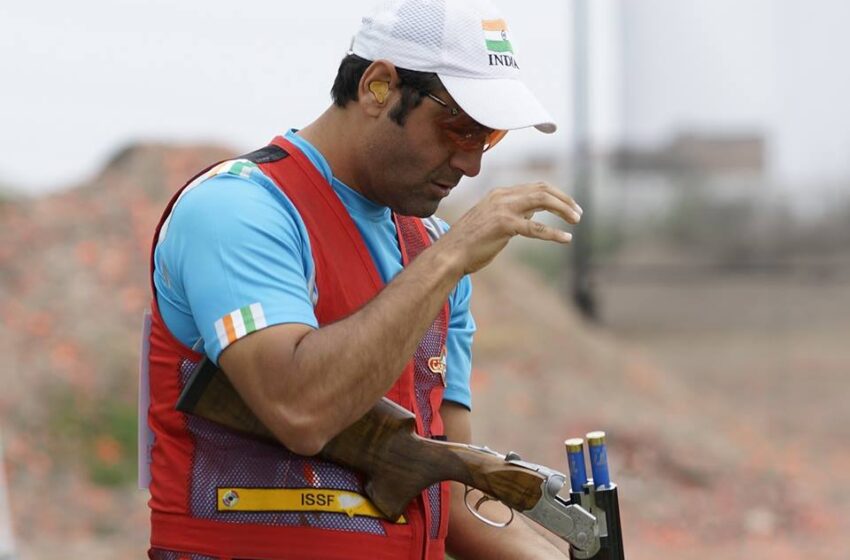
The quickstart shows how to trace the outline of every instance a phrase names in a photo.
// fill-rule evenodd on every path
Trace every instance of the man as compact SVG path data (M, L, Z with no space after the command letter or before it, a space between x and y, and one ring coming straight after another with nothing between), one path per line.
M508 130L532 126L552 133L552 121L520 79L505 23L488 3L468 0L392 0L364 21L331 89L335 104L309 126L276 138L270 146L208 170L189 182L166 210L156 236L151 270L155 293L150 341L151 427L155 437L151 454L152 559L443 558L446 549L457 558L559 558L567 547L551 543L520 521L501 531L486 526L465 511L462 492L450 492L448 483L436 484L411 503L398 525L382 519L363 495L362 481L355 473L314 457L326 442L386 396L415 412L420 435L465 442L470 441L470 349L474 323L469 313L470 274L487 265L514 235L567 243L571 235L532 220L535 211L548 211L573 224L580 220L581 208L549 184L535 183L494 191L449 229L431 216L462 177L478 175L483 156ZM221 367L251 409L287 449L255 441L203 420L176 412L173 406L191 370L206 355Z

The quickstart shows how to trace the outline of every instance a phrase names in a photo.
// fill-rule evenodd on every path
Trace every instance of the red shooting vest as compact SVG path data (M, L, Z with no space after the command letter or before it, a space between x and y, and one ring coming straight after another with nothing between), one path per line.
M151 543L154 548L196 553L219 558L244 558L268 560L443 559L448 519L449 483L435 484L412 501L405 512L406 524L395 524L378 518L331 512L278 511L270 512L223 511L217 500L217 488L323 488L357 492L365 496L361 475L319 458L299 456L281 447L253 440L201 418L177 412L174 407L192 369L204 356L183 345L169 332L158 310L154 291L149 361L151 402L147 419L155 437L151 453ZM297 148L279 136L270 146L246 156L277 184L297 208L308 230L320 297L315 310L320 327L356 312L382 289L382 281L359 231L330 185ZM444 434L439 411L445 386L436 365L446 341L449 312L447 303L422 339L419 346L387 397L415 413L418 434L429 438ZM404 266L432 243L419 219L394 215ZM162 226L188 182L171 200L156 231L154 248Z

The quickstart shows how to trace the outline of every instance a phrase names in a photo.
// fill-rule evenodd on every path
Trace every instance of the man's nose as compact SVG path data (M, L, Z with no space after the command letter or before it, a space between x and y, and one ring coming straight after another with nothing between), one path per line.
M483 153L483 149L467 150L456 149L449 161L451 167L461 172L466 176L471 177L477 176L480 172Z

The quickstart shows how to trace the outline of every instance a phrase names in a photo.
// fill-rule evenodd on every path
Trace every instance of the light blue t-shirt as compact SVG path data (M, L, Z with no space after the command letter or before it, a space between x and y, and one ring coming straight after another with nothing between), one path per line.
M195 181L185 190L162 229L155 253L154 280L160 312L169 330L186 346L202 349L214 362L225 347L240 337L266 326L288 323L300 323L319 328L313 307L321 296L316 287L314 267L307 230L297 210L285 194L254 164L245 160L235 160L218 166ZM356 224L384 282L389 283L402 269L402 259L390 209L373 203L335 178L327 161L317 149L292 130L285 137L304 153L325 179L329 181ZM471 346L475 325L469 309L471 283L468 276L462 279L450 296L451 314L446 345L446 388L444 399L470 407ZM439 219L430 218L423 221L432 237L441 236L449 227Z

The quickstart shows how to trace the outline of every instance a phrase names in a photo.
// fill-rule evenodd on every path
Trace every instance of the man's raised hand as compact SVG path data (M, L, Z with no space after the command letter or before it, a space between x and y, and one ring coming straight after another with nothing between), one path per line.
M569 196L546 182L538 182L505 188L495 189L457 221L438 244L458 258L465 274L476 272L491 262L496 255L503 249L511 238L517 235L562 243L570 243L572 234L532 219L537 211L546 211L554 214L570 224L576 224L581 220L582 208Z

